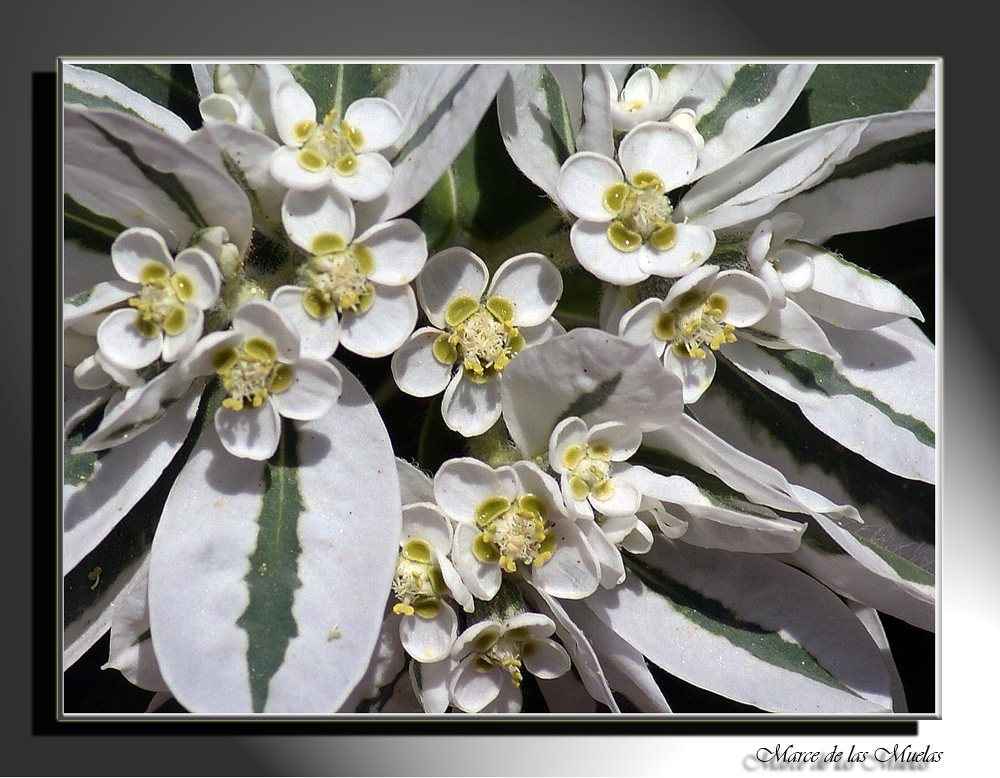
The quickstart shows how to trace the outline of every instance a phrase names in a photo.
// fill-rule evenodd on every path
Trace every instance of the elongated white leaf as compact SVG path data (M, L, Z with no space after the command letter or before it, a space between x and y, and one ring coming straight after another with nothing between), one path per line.
M665 369L652 350L595 329L580 328L524 350L504 371L501 395L504 419L513 439L527 456L534 456L546 450L552 429L563 418L578 416L591 425L604 421L626 421L643 430L657 429L675 420L681 414L680 380Z
M170 407L157 427L157 434L141 436L127 444L97 454L79 455L72 472L64 472L62 564L64 574L73 568L111 532L116 525L153 485L183 445L199 405L200 393L193 390ZM71 447L75 441L71 438L68 443Z
M139 119L183 143L191 136L192 130L181 118L168 109L156 103L113 78L99 72L78 67L67 63L62 68L64 103L96 108L119 111Z
M204 227L223 226L242 254L250 244L251 214L247 198L231 178L178 141L138 119L111 111L85 109L66 104L64 108L64 181L66 193L92 212L117 220L126 226L145 226L159 231L173 250L185 244L196 231Z
M934 430L924 420L914 415L926 393L934 390L928 376L921 376L917 386L905 384L902 379L906 371L875 369L891 363L901 367L918 359L904 343L894 343L886 337L883 341L890 353L881 357L872 370L846 368L824 356L802 351L770 351L745 341L729 344L727 356L731 362L761 385L796 404L813 425L842 445L888 471L906 478L934 483L936 463ZM899 402L908 395L907 405Z
M599 65L585 65L583 84L583 112L584 120L577 138L577 150L594 152L613 158L615 154L615 149L610 110L610 96L614 90L614 82L607 70Z
M799 571L767 557L701 549L659 539L649 554L629 560L629 577L621 587L598 592L585 602L601 620L662 668L688 682L764 710L800 713L851 713L887 711L891 705L888 677L877 646L852 612L828 589Z
M426 116L391 160L394 168L392 183L385 195L374 202L356 205L359 227L394 218L409 209L428 193L446 171L470 139L493 100L507 72L507 65L480 64L473 66L459 78L431 109L425 108Z
M811 64L778 64L757 63L744 65L709 64L694 84L688 98L696 113L697 129L706 142L699 154L696 177L701 177L721 168L758 143L773 129L795 101L816 66Z
M893 704L893 711L897 713L908 713L905 691L884 630L879 615L874 609L849 601L848 605L866 628L878 646L885 660L890 679Z
M401 521L399 486L391 445L376 408L357 380L341 368L345 384L340 400L323 419L296 426L286 421L278 453L266 463L237 459L224 450L213 428L208 429L171 490L153 544L149 581L151 631L163 675L181 705L196 712L332 712L338 709L364 674L380 631L384 606L395 567Z
M103 669L118 669L127 680L142 688L159 692L169 691L161 675L153 648L149 626L148 597L148 556L137 573L117 601L112 619L109 658Z

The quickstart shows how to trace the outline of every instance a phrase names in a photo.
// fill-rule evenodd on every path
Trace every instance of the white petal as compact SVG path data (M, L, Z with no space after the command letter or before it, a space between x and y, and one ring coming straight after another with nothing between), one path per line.
M635 486L623 476L612 477L613 491L607 499L599 499L592 492L588 499L596 511L608 516L627 516L635 514L641 503L641 495Z
M318 236L336 235L347 245L353 241L355 226L355 216L353 206L347 197L332 187L326 187L313 191L289 191L282 202L282 223L289 238L299 246L308 252L313 253L313 244Z
M640 102L644 105L654 101L659 93L660 81L655 71L649 67L642 67L633 73L627 80L621 92L621 100L626 103L633 103Z
M121 277L128 281L139 283L140 273L143 267L151 262L158 262L173 270L173 260L165 241L161 235L150 228L136 227L121 232L113 243L111 249L111 256L115 269Z
M719 273L708 287L708 294L719 292L725 297L728 307L724 314L723 320L737 328L750 326L758 322L767 313L771 306L771 295L766 286L760 279L745 272L737 270L727 270Z
M434 479L434 497L444 513L457 522L475 526L477 509L487 500L496 497L501 497L513 502L519 494L519 483L513 471L505 467L495 469L478 460L470 458L450 459L442 464Z
M549 513L548 520L552 521L565 514L559 486L555 480L532 462L522 460L516 462L511 465L521 485L520 494L528 493L533 494L543 500Z
M323 318L316 318L306 311L303 301L306 289L298 286L281 286L272 293L271 302L279 309L286 320L296 328L300 337L301 354L311 358L324 360L332 356L340 342L340 321L335 313Z
M343 175L334 168L330 168L332 175L330 180L331 184L353 200L367 202L375 200L387 191L392 181L393 171L391 163L380 154L372 152L357 155L357 165L350 175Z
M569 655L562 646L551 640L538 640L528 644L532 648L528 651L521 651L524 665L528 671L538 678L547 679L556 678L567 672L570 668L571 664Z
M365 357L383 357L395 351L406 342L413 331L418 315L416 298L410 285L396 286L384 286L376 284L374 300L368 310L359 314L345 312L341 320L341 342L348 350Z
M518 327L539 325L550 317L554 311L563 291L562 276L556 267L543 254L529 253L512 257L504 262L496 271L487 293L488 297L499 296L515 304L513 324Z
M338 370L331 363L314 359L299 359L292 365L293 377L291 384L286 390L270 395L275 407L280 415L288 418L306 421L317 419L327 412L340 395L343 380Z
M319 171L308 171L298 163L298 150L288 146L282 146L275 150L270 160L268 169L272 177L280 184L290 190L299 191L312 191L320 189L329 185L333 175L331 167L327 167Z
M271 108L274 118L276 130L282 142L289 146L298 146L302 143L296 137L293 129L296 124L303 121L316 121L317 116L315 104L306 90L292 78L285 76L278 82L271 96ZM274 71L268 71L268 76L274 76Z
M481 562L473 553L473 542L480 532L475 526L460 523L456 528L452 556L455 567L469 592L477 598L490 601L500 588L502 577L498 565Z
M213 364L213 356L217 351L228 348L238 348L243 340L243 334L233 330L212 332L200 339L193 349L179 364L180 373L184 379L189 381L195 377L209 375L215 372Z
M596 591L600 582L600 572L592 550L574 521L559 521L554 528L557 540L556 547L552 557L542 565L530 569L531 580L538 587L554 597L569 599L582 599Z
M463 370L459 370L446 388L442 401L442 414L447 427L467 437L483 434L499 419L501 411L500 398L500 379L497 375L484 383L476 383L466 378Z
M685 404L693 403L701 396L711 383L716 369L716 359L712 351L706 349L705 358L695 358L677 355L672 348L667 348L663 357L664 365L670 370L681 378L683 400Z
M476 300L480 299L487 286L488 271L484 262L472 252L462 247L451 247L435 254L428 259L423 270L415 281L416 292L421 305L433 325L442 329L445 325L444 315L449 304L459 296L469 296Z
M601 576L601 585L605 588L613 588L625 580L626 573L622 557L620 552L602 530L604 529L593 521L582 521L577 524L586 537L600 566Z
M193 289L193 295L188 301L202 310L208 310L218 299L221 286L221 275L216 261L204 250L197 248L188 248L177 255L175 262L175 273L185 275L192 281Z
M619 321L618 328L619 335L630 342L640 345L647 344L655 350L658 355L662 353L666 343L654 335L654 326L659 316L664 310L664 301L657 298L648 298L626 312Z
M215 418L215 428L224 447L234 456L256 460L265 460L271 457L277 449L280 437L280 419L277 411L268 399L258 408L244 408L238 411L223 406L217 410Z
M581 219L596 222L608 222L614 217L604 204L604 195L608 188L623 181L622 170L615 161L603 155L592 152L579 152L569 157L561 167L557 183L557 191L563 205L574 215Z
M162 357L165 362L174 362L183 357L191 350L201 337L204 321L204 316L201 310L194 305L189 304L185 306L186 318L184 329L176 335L163 334Z
M563 463L562 459L563 453L568 446L575 444L583 446L586 442L588 427L579 417L569 417L559 422L553 430L550 436L548 449L550 466L558 473L566 473L570 471Z
M435 505L427 503L417 503L403 508L401 537L400 544L404 545L407 541L415 539L426 541L438 554L446 554L450 551L452 542L452 528L447 518Z
M677 299L691 289L699 288L703 290L707 289L715 275L720 271L716 265L703 265L678 279L671 287L665 299L664 310L673 310Z
M97 359L95 354L80 361L73 369L73 382L81 389L88 390L97 390L109 385L113 380Z
M423 268L428 256L427 242L424 233L416 223L408 219L397 219L372 226L358 237L355 243L362 244L372 252L375 266L368 278L379 285L400 286L413 280Z
M392 145L399 137L403 129L403 120L398 110L387 100L380 98L362 98L352 103L345 111L344 120L350 125L360 130L362 134L362 146L356 150L362 153L382 150Z
M809 257L792 247L782 247L775 254L775 263L783 286L786 291L794 293L802 291L812 286L814 274L812 261Z
M551 318L537 326L520 328L519 332L524 339L526 344L526 348L542 343L550 339L566 333L565 329L555 318Z
M613 246L607 236L607 224L588 221L578 221L571 227L570 240L575 256L582 266L602 281L623 286L637 283L647 278L651 274L640 268L639 263L638 251L622 252Z
M634 253L639 255L637 261L641 269L647 273L668 277L674 277L686 274L697 268L710 257L714 249L716 240L713 230L693 224L676 224L676 241L670 249L659 251L655 249L648 243L643 244L640 250Z
M457 618L452 608L443 602L439 612L433 619L426 619L418 615L405 616L400 620L399 631L400 640L409 655L420 662L431 663L441 661L448 656L457 632Z
M159 331L152 337L146 337L139 332L136 325L138 313L133 307L111 312L97 329L97 343L105 359L124 369L137 370L150 364L161 355L163 336Z
M661 180L667 192L690 181L697 163L697 146L692 136L679 126L661 122L644 122L633 129L623 138L619 147L619 160L629 181L639 172L651 172Z
M755 271L759 271L766 261L766 257L770 250L773 236L773 228L771 220L764 220L755 228L747 242L746 257Z
M474 657L469 657L460 662L450 684L452 700L457 707L467 713L477 713L499 696L501 684L506 683L505 674L498 669L483 673L478 671L473 663Z
M277 307L272 302L261 299L251 299L241 304L233 314L232 327L246 338L260 337L273 343L277 348L279 360L289 362L296 360L300 354L300 338L293 325L287 321Z
M439 330L429 326L418 330L393 354L391 365L393 377L400 389L408 394L418 397L428 397L444 391L452 374L452 366L439 362L433 354L432 347L435 340L443 333Z
M630 425L618 422L605 422L594 425L587 433L587 443L604 443L611 447L612 452L611 459L616 462L621 462L626 460L636 452L641 444L642 434L639 429Z

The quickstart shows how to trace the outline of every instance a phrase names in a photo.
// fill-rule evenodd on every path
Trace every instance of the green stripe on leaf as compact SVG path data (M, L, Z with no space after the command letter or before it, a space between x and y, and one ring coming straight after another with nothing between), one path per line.
M722 133L726 124L736 113L760 104L773 92L784 65L750 64L739 68L729 89L710 112L701 117L697 124L697 130L707 142Z

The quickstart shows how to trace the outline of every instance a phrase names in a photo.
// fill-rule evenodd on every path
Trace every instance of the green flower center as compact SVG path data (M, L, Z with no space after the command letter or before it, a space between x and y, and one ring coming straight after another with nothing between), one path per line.
M670 220L672 208L661 181L657 176L646 172L636 174L630 183L619 183L608 188L604 195L604 205L614 216L607 230L608 240L621 251L634 251L647 242L656 250L667 250L676 243L676 227Z
M299 280L307 289L303 302L307 312L315 319L325 319L336 312L360 314L368 310L374 302L375 290L368 278L374 267L374 258L371 251L362 244L345 245L341 237L331 234L322 234L313 241L313 255L299 270Z
M728 307L727 299L721 294L715 292L706 299L700 291L692 289L681 295L675 303L672 311L660 314L654 325L654 335L658 338L669 342L678 356L689 358L706 358L706 353L703 347L707 345L713 351L718 350L723 343L736 341L734 326L722 322Z
M476 655L473 665L478 672L489 672L496 668L500 668L509 674L512 684L518 688L524 678L521 672L522 656L529 653L534 644L528 637L527 630L517 628L499 634L491 630L486 630L478 636L474 644Z
M407 542L400 552L391 586L398 603L392 607L394 613L407 616L415 615L427 619L432 619L440 612L441 604L440 598L449 591L438 566L432 564L433 557L430 546L424 541L415 539Z
M503 570L511 574L517 570L517 561L539 567L551 558L556 546L556 536L546 526L547 509L544 502L536 495L527 493L514 504L502 497L493 497L481 504L476 513L477 525L483 530L473 543L473 552L481 562L498 564Z
M610 475L611 447L604 443L594 442L585 445L573 444L567 447L562 454L563 465L569 470L569 485L575 499L582 500L593 494L596 498L604 500L610 498L614 491Z
M240 349L230 347L221 349L213 354L212 360L215 371L221 378L228 397L222 401L223 406L236 410L260 407L270 393L279 393L288 389L293 380L293 371L289 365L276 361L277 349L273 342L261 337L251 337L246 340Z
M460 359L467 378L478 383L486 382L502 370L525 345L523 337L512 324L515 304L498 296L491 297L483 306L472 297L464 296L452 301L445 313L447 331L438 337L433 346L433 352L437 360L444 364L453 364Z
M358 167L356 152L363 144L363 136L360 130L344 121L337 121L337 111L331 111L320 124L310 120L301 121L294 126L293 133L296 139L301 144L297 156L298 163L304 169L311 172L319 172L331 166L341 175L349 176L355 173Z
M188 277L182 274L171 274L169 268L161 263L153 261L146 264L140 271L140 279L141 287L137 296L128 300L129 306L137 309L136 326L141 335L150 338L155 337L161 332L170 335L177 335L185 330L188 318L184 303L194 295L194 285Z

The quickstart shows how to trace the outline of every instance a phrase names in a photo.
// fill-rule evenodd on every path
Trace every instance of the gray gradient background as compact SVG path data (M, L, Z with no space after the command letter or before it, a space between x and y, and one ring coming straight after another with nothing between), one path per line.
M55 465L52 386L23 380L23 366L55 352L55 326L46 326L29 340L24 325L34 313L27 291L34 277L39 285L34 304L55 314L55 196L51 263L43 244L32 267L30 191L54 191L54 181L32 180L30 145L31 72L55 71L57 56L294 56L612 57L945 57L947 134L953 140L979 125L971 110L980 79L973 52L987 51L975 21L936 12L900 19L869 2L746 2L707 0L698 3L513 0L505 3L384 1L377 6L311 2L209 4L187 0L165 3L93 2L60 9L36 3L5 26L5 93L12 96L2 122L7 162L14 170L4 202L5 291L17 290L0 308L14 370L4 388L5 430L14 451L40 450L42 468ZM246 736L170 736L170 724L151 724L148 735L113 736L109 725L62 724L57 739L32 735L30 710L55 711L55 700L33 699L29 668L52 657L51 645L32 646L26 638L33 613L45 623L52 606L48 589L29 597L31 522L53 522L56 505L42 476L36 505L27 491L29 457L5 467L5 493L18 495L7 516L6 604L13 614L3 646L6 669L4 746L13 772L34 775L254 775L657 775L697 764L718 775L743 774L739 755L753 750L739 738L606 737L491 737L474 735L255 737L251 725ZM983 273L992 273L993 255L977 252L981 237L970 225L995 223L978 217L962 166L969 149L991 147L966 138L946 145L953 187L944 278L943 421L940 450L943 457L943 721L922 722L917 742L944 750L951 768L982 748L969 724L997 702L995 673L977 674L975 662L985 656L991 666L995 640L978 649L985 637L997 638L997 567L992 552L1000 538L1000 513L989 499L1000 468L1000 367ZM41 548L33 558L44 565L49 553Z

